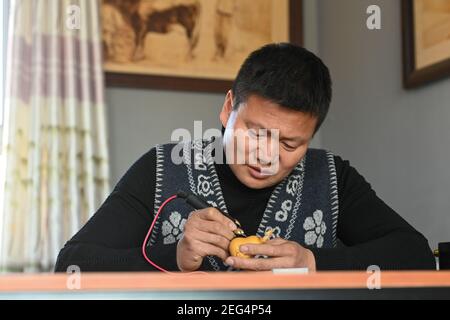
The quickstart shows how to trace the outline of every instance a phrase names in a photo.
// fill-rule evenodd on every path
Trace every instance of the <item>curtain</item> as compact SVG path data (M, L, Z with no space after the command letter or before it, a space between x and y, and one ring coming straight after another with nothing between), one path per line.
M17 0L11 2L8 39L3 142L4 166L3 192L0 199L0 267L3 272L17 271L31 272L52 270L59 251L67 240L86 222L109 193L109 171L105 116L104 93L98 0Z

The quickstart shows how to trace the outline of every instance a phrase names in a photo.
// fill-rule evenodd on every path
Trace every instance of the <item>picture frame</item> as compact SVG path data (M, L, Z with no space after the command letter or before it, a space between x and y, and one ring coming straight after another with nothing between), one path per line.
M228 78L220 77L216 77L216 72L211 71L212 75L207 76L197 75L191 76L188 74L180 75L161 72L127 72L126 67L122 70L118 71L112 67L104 53L109 51L105 44L105 38L109 39L104 33L106 19L102 16L102 32L104 59L105 82L108 87L149 88L149 89L172 90L207 92L225 92L231 88L234 77L230 77L231 71L228 74ZM302 45L303 39L302 0L284 0L287 8L284 19L288 19L286 29L286 39L280 39L283 41L270 41L266 42L280 42L284 41ZM239 65L245 60L242 51L240 59L234 58L234 62L235 74ZM117 40L117 30L111 33L111 41ZM105 1L109 4L116 0L103 0L102 5L102 15ZM220 41L215 40L216 56L218 51ZM262 45L258 45L244 54L247 55ZM219 57L223 59L222 64L226 67L226 57ZM147 0L128 0L134 3ZM130 17L130 24L135 23L132 17ZM267 3L275 0L263 0ZM278 4L282 2L280 0L276 0ZM155 17L152 21L159 21ZM191 0L194 1L206 1L204 0ZM273 12L267 12L273 16ZM159 36L155 33L155 39ZM147 44L150 39L146 38ZM171 54L170 49L168 49L169 55ZM214 66L213 61L210 66ZM186 31L185 35L190 34ZM128 66L125 62L123 65ZM124 47L126 52L126 46L122 46Z
M403 52L403 85L405 89L410 89L425 85L443 78L450 76L450 2L445 0L402 0L401 6L402 18Z

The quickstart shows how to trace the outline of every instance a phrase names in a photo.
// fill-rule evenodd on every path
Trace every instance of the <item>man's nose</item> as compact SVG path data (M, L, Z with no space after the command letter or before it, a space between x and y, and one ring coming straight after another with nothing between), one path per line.
M277 156L276 151L277 150L272 150L272 145L270 142L266 142L264 145L260 145L258 149L258 162L262 164L263 165L270 165L276 160L273 158ZM269 140L271 139L266 139Z

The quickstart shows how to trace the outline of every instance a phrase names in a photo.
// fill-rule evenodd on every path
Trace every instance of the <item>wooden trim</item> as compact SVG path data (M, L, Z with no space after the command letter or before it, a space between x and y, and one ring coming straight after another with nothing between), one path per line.
M220 92L224 93L232 87L232 81L197 78L163 76L119 73L106 72L105 75L106 86L111 87L125 87L129 88L152 89L167 90L190 91L216 92Z
M171 291L208 290L218 291L227 290L299 289L328 289L367 288L367 281L369 274L365 272L320 272L303 275L275 275L270 272L243 272L239 273L233 273L177 274L147 273L81 273L81 291L97 290L106 291L114 290L127 291L137 291L141 290L154 291ZM70 275L64 274L40 274L35 275L21 274L0 276L0 292L41 292L68 291L66 284ZM405 272L381 272L381 288L390 288L450 287L450 272L444 271L409 271Z
M200 78L195 78L153 75L132 74L109 72L105 72L105 82L106 86L111 87L146 88L164 90L192 91L209 92L215 92L224 93L232 87L232 81ZM303 46L303 21L302 0L289 0L289 26L290 42Z
M430 66L420 69L416 69L415 48L414 33L415 35L414 24L414 0L402 0L401 4L402 22L402 38L403 60L403 84L406 89L416 88L417 87L450 76L450 58Z

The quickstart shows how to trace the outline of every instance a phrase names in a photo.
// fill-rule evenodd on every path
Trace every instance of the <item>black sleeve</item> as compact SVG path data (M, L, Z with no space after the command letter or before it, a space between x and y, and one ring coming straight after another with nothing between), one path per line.
M141 247L154 216L153 211L156 169L156 152L153 148L139 159L127 172L115 187L113 191L94 215L73 238L68 241L59 253L55 268L55 272L65 272L69 265L78 265L82 271L143 271L156 270L144 258L141 252ZM156 245L146 250L147 256L158 265L168 270L178 270L176 263L176 244L171 245L164 245L164 250Z
M369 184L347 161L343 161L340 157L335 157L335 161L338 181L339 211L337 230L337 236L343 245L336 248L326 249L311 249L315 257L317 270L364 270L373 265L377 265L381 270L422 269L436 269L435 260L427 241L423 235L417 231L379 198Z

